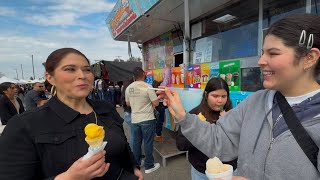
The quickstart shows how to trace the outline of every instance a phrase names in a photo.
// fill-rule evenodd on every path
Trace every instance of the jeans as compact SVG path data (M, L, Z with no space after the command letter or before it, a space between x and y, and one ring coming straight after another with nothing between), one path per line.
M129 145L132 151L133 145L132 147L133 143L133 134L132 125L131 121L132 121L131 117L131 113L125 111L123 117L124 121L128 124L130 130L130 134Z
M154 137L155 133L155 120L149 120L144 122L136 123L132 123L133 139L133 145L132 143L133 148L132 148L136 163L140 165L141 163L141 149L142 141L144 142L145 164L145 168L146 170L154 167L153 148Z
M167 107L162 104L164 103L160 102L158 106L157 105L156 109L159 113L159 115L156 121L156 134L157 136L161 136L162 134L162 129L165 116L165 110Z
M191 174L192 180L208 180L208 179L205 174L202 173L198 171L192 166L191 167Z

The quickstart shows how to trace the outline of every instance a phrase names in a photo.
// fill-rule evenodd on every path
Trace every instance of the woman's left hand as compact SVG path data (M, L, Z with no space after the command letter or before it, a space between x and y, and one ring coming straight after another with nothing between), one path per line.
M220 114L219 118L225 115L226 112L225 111L221 111Z
M139 179L137 180L143 180L143 175L141 171L137 168L135 168L134 171L134 175L138 177Z

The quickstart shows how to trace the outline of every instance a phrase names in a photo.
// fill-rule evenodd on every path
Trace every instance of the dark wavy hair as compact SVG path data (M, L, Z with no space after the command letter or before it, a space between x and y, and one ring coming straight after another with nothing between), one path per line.
M8 82L4 82L0 84L0 93L1 95L5 95L4 91L9 90L7 89L12 87L10 86L15 83Z

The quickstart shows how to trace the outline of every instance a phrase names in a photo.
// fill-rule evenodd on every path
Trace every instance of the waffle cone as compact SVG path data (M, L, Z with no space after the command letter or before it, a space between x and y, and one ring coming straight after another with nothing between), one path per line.
M95 148L101 146L103 142L104 136L99 138L88 140L89 139L85 139L85 140L88 144L90 148Z

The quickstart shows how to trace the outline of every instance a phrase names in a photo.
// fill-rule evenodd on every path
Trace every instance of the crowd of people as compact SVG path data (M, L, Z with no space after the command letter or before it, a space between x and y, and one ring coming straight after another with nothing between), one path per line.
M209 80L204 90L201 103L189 112L185 111L179 93L159 82L154 82L154 86L165 90L155 92L149 84L145 83L145 73L139 66L133 70L133 78L123 83L121 100L124 110L123 118L117 113L114 102L109 103L105 100L99 102L92 97L94 78L88 58L78 50L71 48L64 48L56 50L49 55L45 64L45 76L50 86L50 94L43 94L44 87L43 83L35 83L24 99L27 111L25 113L23 103L18 94L17 85L10 83L0 83L0 108L1 122L7 126L0 137L0 179L77 179L81 180L96 179L108 179L143 180L143 174L140 168L144 166L144 173L151 173L160 168L160 164L155 162L153 156L153 140L162 141L161 131L164 118L163 111L167 108L179 126L178 135L176 140L178 149L189 152L189 161L191 165L191 176L193 180L205 180L205 163L209 158L218 157L225 163L231 164L235 170L233 180L242 179L265 180L284 179L320 179L319 150L320 138L318 134L320 127L320 86L317 80L320 74L320 25L316 23L320 21L320 16L312 14L296 14L284 18L274 23L265 33L261 56L258 62L262 72L264 89L256 92L232 109L228 85L223 79L215 77ZM103 127L106 133L104 140L108 142L105 148L86 160L82 157L88 150L88 145L85 141L84 127L91 122ZM130 140L124 135L123 124L124 120L130 127ZM103 92L96 95L103 99ZM144 146L144 155L141 153Z

